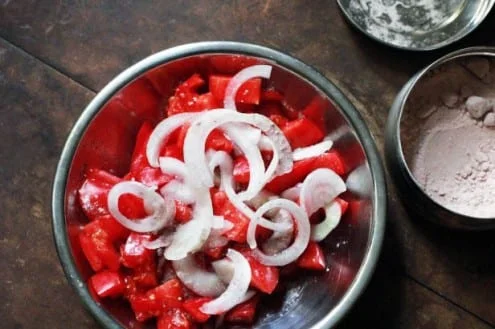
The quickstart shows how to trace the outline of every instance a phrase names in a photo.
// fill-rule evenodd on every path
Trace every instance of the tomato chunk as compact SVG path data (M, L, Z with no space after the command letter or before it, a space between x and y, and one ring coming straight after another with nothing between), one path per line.
M273 266L269 266L262 264L258 261L252 256L250 251L240 251L248 261L250 265L251 269L251 286L252 286L265 293L270 294L274 291L278 284L279 280L279 272L278 268Z
M176 212L175 215L175 220L180 223L185 223L192 219L193 213L191 207L179 201L175 201Z
M93 275L90 279L89 282L97 296L102 297L116 297L120 296L124 293L125 289L125 285L123 276L119 273L115 271L103 271Z
M250 173L249 164L247 160L244 156L238 156L234 161L233 175L234 179L237 183L245 184L249 183Z
M184 312L179 309L174 309L160 316L157 321L157 329L188 329L192 328L191 322L188 318Z
M192 318L195 322L202 323L206 322L210 317L211 316L200 311L200 308L206 303L212 300L212 298L206 297L199 297L197 298L193 298L186 300L183 304L183 308Z
M297 261L297 265L302 268L306 269L315 270L325 270L326 266L326 262L324 253L320 246L315 241L310 241L306 249L302 255L301 255Z
M283 131L293 149L303 147L309 146L319 142L324 139L324 133L316 124L309 120L305 118L301 118L287 123L283 129Z
M127 239L126 243L121 247L121 260L123 265L129 268L136 268L154 262L155 258L155 251L148 249L144 247L144 243L153 240L153 235L140 233L132 232Z
M302 111L303 115L314 123L322 132L326 132L325 117L325 109L323 101L318 98L316 98L308 104Z
M93 220L103 215L109 214L107 202L108 193L113 186L121 181L121 179L103 170L102 170L92 168L87 171L87 178L82 185L78 192L79 200L82 209L89 220Z
M220 130L216 129L210 133L210 134L207 139L206 144L206 149L213 149L219 151L224 151L228 153L232 152L233 148L233 143L227 138L225 136Z
M261 90L261 78L254 78L247 81L242 85L241 85L236 94L235 99L236 102L248 104L259 104L260 100ZM209 79L209 89L216 99L223 102L225 95L226 89L232 77L228 76L215 75L211 75Z
M225 320L229 322L236 323L249 324L253 323L256 311L256 308L259 301L259 297L257 295L245 302L236 306L228 312L225 317Z
M327 168L333 170L339 175L345 174L346 170L345 165L340 155L335 151L330 151L318 156L302 160L295 162L291 172L278 176L271 180L265 187L270 192L278 194L304 180L307 175L316 169L321 168Z

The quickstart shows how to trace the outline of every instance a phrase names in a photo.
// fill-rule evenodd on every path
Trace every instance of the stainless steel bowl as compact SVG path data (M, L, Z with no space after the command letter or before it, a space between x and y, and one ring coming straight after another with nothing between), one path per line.
M91 271L80 251L77 236L81 225L86 222L76 198L77 190L84 178L85 167L94 166L109 170L119 175L124 173L127 169L135 135L143 119L156 120L161 109L157 106L149 108L140 106L130 110L119 106L119 100L153 88L159 89L165 101L178 82L193 73L220 70L214 63L223 56L241 55L245 58L273 65L272 79L276 87L286 94L287 102L295 108L301 108L312 100L316 100L328 109L326 113L328 128L334 133L335 147L340 151L353 171L354 182L371 182L357 186L356 193L350 193L351 205L350 210L339 226L325 242L324 247L331 270L321 274L306 273L283 281L288 290L286 294L276 294L267 299L255 324L255 328L307 328L322 329L334 326L352 306L367 284L375 267L384 235L386 206L386 190L383 172L378 153L367 127L360 115L348 100L337 88L314 69L296 59L278 51L250 44L230 42L204 42L179 46L154 54L129 68L115 78L97 94L78 119L67 140L57 168L53 191L53 227L57 250L66 275L87 308L105 328L144 328L141 324L135 322L129 308L121 303L103 302L99 304L92 299L86 287L86 281Z
M357 0L338 0L338 4L348 20L359 30L373 39L396 48L418 51L434 50L450 44L462 38L474 30L485 18L495 4L495 0L432 0L428 1L412 0L377 0L373 1Z
M405 158L401 137L401 123L404 116L404 112L409 98L423 77L427 76L432 70L436 69L445 64L463 58L478 56L483 56L495 58L495 47L472 47L453 52L439 59L416 74L406 83L397 96L390 110L386 130L385 148L387 164L397 186L399 191L403 197L405 206L409 208L412 212L420 215L420 217L450 228L470 230L485 230L495 228L495 218L480 218L467 216L450 210L431 199L422 188L410 170Z

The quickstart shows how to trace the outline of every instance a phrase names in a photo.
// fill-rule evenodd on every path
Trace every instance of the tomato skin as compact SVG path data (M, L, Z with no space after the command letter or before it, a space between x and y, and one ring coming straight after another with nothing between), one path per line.
M318 156L294 162L293 168L291 172L278 176L271 180L264 188L273 193L278 194L304 180L307 175L316 169L321 168L327 168L334 171L341 176L345 174L346 170L345 164L339 154L335 151L330 151Z
M206 322L210 317L211 316L200 311L200 308L206 303L212 300L212 298L206 297L198 297L196 298L192 298L185 301L184 301L183 305L183 309L190 315L195 322L202 323Z
M123 180L115 176L110 173L100 169L90 168L87 173L87 177L78 192L79 202L83 211L89 220L91 221L101 216L109 214L107 200L108 194L111 188L116 184Z
M240 87L237 92L235 97L235 101L239 103L252 104L259 104L261 96L261 78L255 78L247 81L242 85ZM217 100L223 102L227 86L230 81L232 77L230 76L215 75L211 75L209 79L209 87L210 91Z
M318 126L308 119L303 117L293 121L288 122L283 129L282 129L285 135L293 149L298 148L309 146L317 143L323 140L324 136L325 137L323 132Z
M207 150L209 149L213 149L219 151L224 151L228 153L232 152L234 147L232 142L227 138L225 136L219 129L216 129L211 132L206 141L205 146Z
M257 305L259 301L260 297L257 295L245 302L236 306L232 309L226 313L225 319L227 322L236 323L249 324L253 323L256 311Z
M175 215L175 220L181 224L186 223L191 220L193 216L193 212L191 207L181 202L176 200L175 203L176 212Z
M229 240L237 242L242 243L246 242L247 234L247 230L250 222L249 218L237 209L228 199L224 191L214 192L212 199L214 214L223 216L227 220L229 221L235 226L224 234L224 236Z
M113 271L109 271L105 270L95 274L89 279L89 283L98 297L116 297L120 296L124 293L125 289L125 284L123 276L119 272Z
M304 116L310 120L324 133L326 132L325 115L325 106L322 100L318 98L315 98L304 108L302 112Z
M250 58L242 55L216 55L209 58L209 62L213 69L222 74L227 74L232 75L237 73L241 70L247 67L254 65L259 64L259 60L254 58Z
M306 249L302 255L301 255L297 261L297 265L301 268L312 270L316 270L321 271L326 269L326 262L324 253L320 246L315 241L310 241Z
M157 322L157 329L189 329L193 328L193 325L186 315L182 310L178 309L174 309L165 313L158 317Z
M234 161L233 175L234 179L235 182L243 184L247 184L249 183L250 173L249 168L249 164L247 160L244 156L238 156Z
M120 250L121 256L121 263L128 268L135 268L143 266L151 263L155 261L155 251L148 249L144 247L145 242L153 241L153 235L133 232L131 232L125 244L121 246Z
M248 261L251 268L251 286L267 294L271 294L277 286L279 281L279 269L274 266L269 266L262 264L258 261L252 255L250 250L243 249L239 250Z

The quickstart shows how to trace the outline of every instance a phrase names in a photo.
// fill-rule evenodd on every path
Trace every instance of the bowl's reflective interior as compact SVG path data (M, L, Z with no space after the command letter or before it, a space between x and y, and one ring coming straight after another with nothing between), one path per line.
M186 58L163 64L141 76L114 95L91 122L81 140L71 166L65 197L65 214L73 256L83 277L87 278L91 273L78 244L77 233L86 220L77 202L77 190L82 183L87 167L98 167L122 176L127 171L135 137L140 126L145 120L158 121L169 96L180 81L197 72L207 74L211 72L230 73L228 67L221 65L227 55L209 54ZM372 187L368 185L368 190L358 196L348 192L345 198L350 201L349 209L339 225L323 243L329 268L325 273L285 269L281 282L287 289L264 298L260 306L256 328L307 328L315 324L337 304L352 282L365 256L371 237L373 197ZM287 103L295 109L302 109L311 102L326 109L326 121L329 132L335 143L334 148L340 152L349 166L349 173L363 164L366 169L356 171L360 175L370 175L362 146L336 104L303 78L268 60L249 57L249 61L274 65L271 81L276 88L285 94ZM145 328L134 320L129 307L123 302L106 302L103 306L127 328Z

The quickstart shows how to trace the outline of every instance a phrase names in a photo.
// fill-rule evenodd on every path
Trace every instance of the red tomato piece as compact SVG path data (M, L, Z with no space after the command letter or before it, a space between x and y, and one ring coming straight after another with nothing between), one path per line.
M79 235L79 239L82 250L93 270L97 272L105 268L116 271L120 268L119 254L116 250L113 244L113 238L105 229L105 225L104 221L108 220L105 216L87 224L82 230Z
M122 214L128 218L132 219L136 219L143 218L147 216L147 212L145 211L143 199L139 197L132 194L124 194L120 196L118 203L119 209Z
M179 130L179 132L177 140L177 146L182 150L183 150L184 144L185 139L189 128L190 127L190 123L185 123Z
M266 89L268 90L263 90L261 94L261 100L264 101L282 101L284 98L284 96L278 91L274 89Z
M126 243L121 246L121 261L123 265L129 268L135 268L149 264L155 262L155 251L145 248L144 245L145 242L153 240L153 235L140 233L132 232L127 239Z
M246 57L242 55L217 55L209 58L209 60L213 68L222 74L228 74L232 75L247 67L254 65L259 64L259 60L254 58Z
M343 199L338 197L334 200L339 203L341 209L341 213L343 216L346 212L349 206L349 203Z
M289 121L286 117L282 116L283 115L272 114L269 118L281 129L283 129L288 125Z
M261 90L261 78L255 78L247 81L242 85L241 85L236 94L235 99L236 102L250 104L259 104L260 100ZM209 79L209 90L217 100L223 102L225 96L225 92L228 85L232 77L228 76L215 75L211 75Z
M224 257L226 253L228 246L229 245L224 245L226 246L210 248L206 248L203 250L204 254L208 256L210 259L214 260L218 260Z
M176 211L175 216L175 220L180 223L185 223L192 219L193 212L191 208L187 205L181 202L176 200L175 203Z
M196 112L220 108L223 107L221 102L215 98L213 94L210 92L200 95L195 99L193 99L195 103L194 107Z
M107 234L110 241L114 244L118 243L126 238L130 234L130 230L121 225L115 218L110 215L105 215L97 218L96 222L98 222L99 227ZM91 224L86 224L89 225Z
M193 326L191 322L188 318L184 312L179 309L174 309L161 315L157 320L157 329L191 329Z
M265 102L267 103L262 103L259 108L259 113L262 114L267 117L271 117L273 115L284 116L283 114L283 110L281 104L278 102Z
M136 321L143 322L151 318L159 316L163 312L163 308L157 301L150 298L144 294L140 294L136 295L132 295L129 299L130 304L133 311L135 315Z
M316 169L321 168L327 168L333 170L339 175L345 174L346 170L345 165L340 155L335 151L331 151L315 157L314 157L295 162L291 172L278 176L271 180L265 187L269 191L278 194L300 182L302 182L307 175Z
M153 121L159 118L159 108L160 96L156 90L153 87L150 82L145 79L137 79L127 86L125 87L124 92L119 93L117 97L121 101L124 106L133 112L135 117L142 118Z
M303 115L310 120L325 134L326 129L325 120L325 109L323 101L318 98L316 98L308 104L302 111Z
M274 291L278 284L279 280L279 271L277 267L264 265L262 264L254 258L249 250L242 250L241 252L248 261L250 265L251 269L251 286L252 286L265 293L270 294Z
M302 268L306 269L315 270L325 270L326 266L326 262L324 253L320 246L316 242L310 241L306 249L302 255L301 255L297 261L297 265Z
M243 184L245 184L249 183L250 173L249 168L249 164L247 160L244 156L238 156L234 161L233 175L235 182Z
M202 323L206 322L210 317L211 316L200 311L200 308L206 303L212 300L212 298L206 297L198 297L196 298L192 298L185 301L184 301L183 305L183 309L190 315L195 322Z
M146 289L156 287L158 283L156 263L155 260L151 262L143 265L139 267L133 269L132 279L135 283L137 287Z
M324 134L317 125L308 119L304 118L301 118L290 122L282 129L293 149L303 147L309 146L319 142L324 139Z
M95 274L90 278L89 282L93 289L96 294L100 297L116 297L120 296L124 293L125 289L125 284L123 276L119 273L114 271L102 271Z
M182 285L178 279L174 278L147 292L147 295L149 298L157 300L161 304L170 307L181 307L183 301L184 291Z
M121 179L103 170L102 170L92 168L87 171L87 177L78 192L79 202L85 214L89 220L94 220L101 216L109 214L107 203L107 198L109 190L117 183L121 182Z
M226 313L225 320L228 322L236 323L249 324L253 323L256 311L257 305L260 299L258 295L255 296L243 303L236 306L232 309Z
M205 145L206 149L213 149L219 151L224 151L228 153L232 152L233 148L233 143L226 137L225 136L222 131L216 129L211 132L206 141Z

